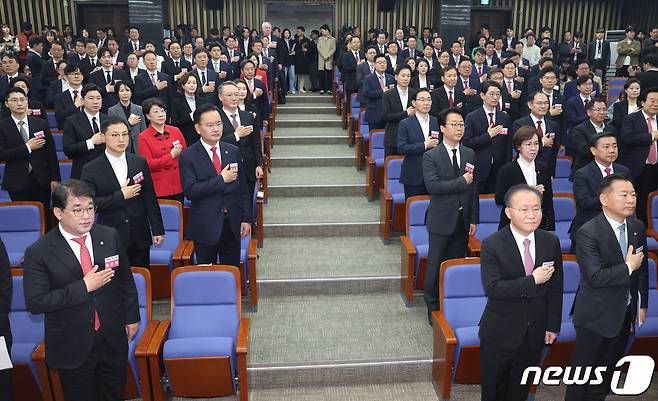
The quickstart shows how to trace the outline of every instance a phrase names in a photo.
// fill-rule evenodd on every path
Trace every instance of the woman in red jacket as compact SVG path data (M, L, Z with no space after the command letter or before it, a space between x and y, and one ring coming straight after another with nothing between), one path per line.
M165 124L167 116L164 102L157 98L149 98L142 103L143 112L150 125L139 136L139 154L146 159L151 172L157 197L163 199L170 199L179 201L183 204L184 198L179 171L179 156L186 147L186 142L180 130L176 127Z

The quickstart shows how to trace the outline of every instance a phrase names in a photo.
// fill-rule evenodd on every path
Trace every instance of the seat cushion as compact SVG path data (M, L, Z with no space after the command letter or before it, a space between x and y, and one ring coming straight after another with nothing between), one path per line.
M646 237L647 241L647 246L649 250L653 251L658 250L658 241L657 241L652 237L648 236Z
M641 327L636 327L636 336L641 337L654 336L658 336L658 317L648 317L645 322Z
M467 346L480 346L479 333L479 326L465 327L458 328L454 330L457 341L457 345L455 348L454 360L456 366L459 362L460 352L462 347Z
M165 342L163 349L163 355L164 359L175 358L204 357L223 356L233 356L234 344L232 338L226 337L191 337L189 338L170 339Z
M572 321L563 321L561 324L561 329L557 341L560 342L570 342L576 340L576 335L575 328Z
M37 347L39 343L21 342L13 343L11 353L11 357L13 365L29 365L32 361L32 354Z
M172 253L170 250L153 248L150 251L150 264L170 265L172 262Z

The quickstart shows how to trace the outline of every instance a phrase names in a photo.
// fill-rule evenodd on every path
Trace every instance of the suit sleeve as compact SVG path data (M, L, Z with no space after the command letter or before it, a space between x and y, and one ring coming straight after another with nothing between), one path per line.
M125 320L124 324L131 324L140 322L138 296L132 273L128 256L117 231L113 230L115 241L115 246L119 251L119 259L120 263L118 269L116 271L121 289L122 297L121 301L123 302L125 314Z
M400 154L405 155L419 155L425 153L425 146L424 141L412 143L409 140L410 131L409 130L408 124L401 123L399 127L398 136L397 135L398 143L398 150Z
M195 172L194 163L188 150L183 152L179 157L180 158L179 165L182 186L185 196L192 201L203 198L215 193L224 193L226 186L221 175L211 177L211 178L203 181L199 180ZM241 172L243 169L239 169Z
M75 280L63 287L55 289L51 288L50 280L47 266L48 262L38 250L31 246L26 249L23 266L24 270L24 292L27 309L34 314L41 314L48 313L85 303L92 302L83 279Z
M466 190L467 184L464 177L460 176L454 179L446 180L442 180L439 175L440 168L432 158L432 152L426 152L423 156L423 162L422 160L424 182L429 194L433 196L437 195L452 194L460 193Z
M586 133L581 127L576 127L572 130L571 134L573 141L573 146L576 150L578 156L584 158L591 156L590 147L587 140Z
M238 162L239 166L238 171L240 183L240 195L242 215L241 218L241 222L251 224L253 221L252 202L251 193L248 187L248 183L245 170L244 169L244 164L241 157L240 157Z
M573 189L576 203L579 208L590 210L594 209L598 209L600 207L600 203L598 195L594 194L589 191L589 187L587 177L585 171L577 171L574 176Z
M500 205L504 205L504 198L507 191L511 186L509 182L509 170L507 165L500 168L496 183L495 194L495 200L496 204Z
M12 284L13 284L9 258L5 245L0 238L0 316L4 315L6 316L10 311L12 295Z
M366 99L370 100L374 100L381 99L384 92L382 90L379 85L375 86L372 79L368 78L369 79L364 79L363 84L363 92Z
M142 189L140 193L144 197L145 205L147 211L148 219L151 230L152 236L164 235L165 233L162 217L158 201L156 195L151 174L146 161L140 158L142 165L141 169L143 172L145 178L142 182Z
M624 119L622 124L621 135L622 145L641 146L650 146L652 141L652 137L647 131L646 127L642 127L645 129L637 129L635 126L635 122L632 114L628 114Z
M596 289L624 285L629 286L630 277L628 268L626 262L604 267L604 263L601 257L601 246L619 246L616 244L604 244L600 243L600 234L582 227L577 231L576 253L579 263L579 267L582 279L586 281L590 287Z
M60 171L59 166L59 162L57 158L57 155L53 138L49 128L48 124L44 124L44 132L46 140L46 150L48 163L50 170L50 181L61 181Z
M533 296L536 292L536 284L532 275L522 276L512 279L504 279L501 270L501 261L499 258L499 252L505 253L511 251L502 249L488 238L483 241L481 251L481 275L484 288L488 298L493 299L515 299L524 296Z
M27 147L24 143L18 146L9 148L6 140L6 136L9 132L5 132L0 135L0 160L5 161L12 161L28 159L30 154ZM6 126L2 128L6 130Z
M492 142L492 139L485 128L484 135L482 131L481 131L483 127L475 121L474 115L470 114L466 117L466 121L464 135L462 142L462 145L475 150L484 147L490 146Z
M87 145L86 140L78 141L76 135L76 131L77 129L71 119L67 119L64 126L63 135L63 148L65 153L69 158L74 159L84 155L89 152Z
M402 111L393 110L394 106L392 96L383 96L382 102L383 106L383 118L386 123L393 122L391 123L399 122L404 119L408 117L408 113L406 111L406 105L402 105Z
M563 264L561 250L559 241L555 236L551 235L552 239L551 243L555 271L547 283L548 287L547 294L547 309L546 313L547 319L547 331L555 333L559 332L561 328L563 296Z
M253 135L253 150L257 166L263 166L262 150L261 141L262 137L257 124L255 120L250 114L251 123L253 130L251 135Z
M135 78L135 97L138 99L144 100L151 97L156 97L158 93L157 88L153 85L151 83L149 79L144 79L143 80L139 73Z
M75 114L79 110L75 106L73 102L65 105L57 96L53 99L55 111L56 119L59 122L64 122L70 116ZM60 92L67 94L62 96L67 96L69 92ZM64 123L64 128L66 125Z

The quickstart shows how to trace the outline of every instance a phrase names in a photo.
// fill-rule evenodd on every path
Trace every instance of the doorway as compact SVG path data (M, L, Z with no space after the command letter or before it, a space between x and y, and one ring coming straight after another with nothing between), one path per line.
M472 9L471 14L471 27L470 32L471 36L470 41L477 43L477 37L480 26L484 25L488 26L490 32L493 37L499 37L504 36L506 27L511 26L512 16L512 11L506 9L500 10L484 9L480 10L476 9Z
M77 15L80 26L85 28L90 32L90 37L95 38L97 29L101 27L113 27L116 34L123 35L123 26L128 24L129 19L128 2L124 2L108 4L98 4L94 3L90 4L77 4Z

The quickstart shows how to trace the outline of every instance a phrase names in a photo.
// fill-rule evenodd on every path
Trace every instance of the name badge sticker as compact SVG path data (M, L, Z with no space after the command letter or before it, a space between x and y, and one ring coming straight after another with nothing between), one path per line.
M465 168L465 172L471 173L471 175L474 171L474 165L470 164L471 163L466 163Z
M229 166L230 170L234 171L238 171L238 163L230 163Z
M42 131L38 131L33 134L36 139L43 139L45 136L44 132Z
M136 184L138 184L144 180L144 176L142 172L140 170L140 172L136 174L133 178L133 182Z
M439 139L439 132L437 131L431 131L430 134L431 138L434 139Z
M180 145L180 141L178 140L174 140L176 141L172 142L172 146L178 146Z
M463 105L462 101L461 103L460 101L457 105L457 107L461 109Z
M112 255L114 256L106 257L105 260L105 269L114 269L118 267L119 265L119 255Z
M40 116L42 114L40 109L32 109L31 112L32 115L36 116Z

